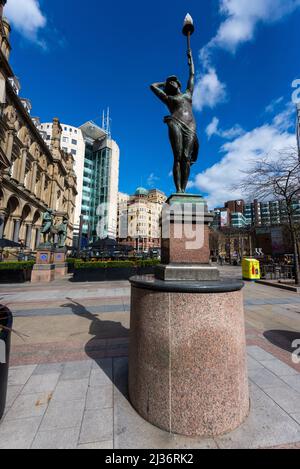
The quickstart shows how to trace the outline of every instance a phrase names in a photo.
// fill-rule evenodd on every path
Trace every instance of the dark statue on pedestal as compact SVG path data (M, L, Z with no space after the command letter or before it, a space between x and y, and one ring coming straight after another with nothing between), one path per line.
M50 238L54 220L53 212L50 208L44 213L43 218L42 227L40 231L43 238L43 243L51 245Z
M43 218L43 222L41 230L41 234L43 238L43 242L39 246L45 248L45 247L52 248L57 246L59 249L65 248L66 238L67 240L68 217L64 216L62 222L58 225L54 225L54 217L52 209L48 209L44 214ZM57 235L57 243L55 243L55 235Z
M64 219L63 220L62 223L56 227L55 228L56 233L58 236L58 247L60 248L64 248L65 246L66 241L67 237L68 219L66 216L62 218Z
M192 105L193 103L193 95L195 83L195 70L191 47L190 46L190 37L194 30L193 20L188 14L184 24L183 33L188 39L188 59L190 75L186 91L181 91L182 86L179 80L176 76L171 76L164 82L151 84L151 89L155 94L168 108L172 115L165 117L164 122L168 125L169 131L169 137L174 156L174 165L173 172L175 185L178 193L185 193L189 178L191 165L197 161L199 150L199 143L196 131L196 122L193 113Z

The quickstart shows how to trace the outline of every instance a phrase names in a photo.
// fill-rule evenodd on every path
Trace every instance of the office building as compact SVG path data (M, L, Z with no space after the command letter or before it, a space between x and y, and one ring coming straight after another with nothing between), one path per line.
M163 205L167 199L166 195L161 191L157 189L149 190L139 187L136 191L134 195L130 196L127 194L119 193L118 202L118 243L129 246L140 252L160 247L161 237L161 217Z

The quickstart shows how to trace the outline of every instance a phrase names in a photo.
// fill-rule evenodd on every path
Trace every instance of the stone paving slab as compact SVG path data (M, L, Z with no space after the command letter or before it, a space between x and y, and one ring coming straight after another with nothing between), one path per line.
M45 317L66 315L70 316L74 316L74 310L69 306L63 306L55 308L36 308L28 309L24 310L24 308L18 310L16 306L12 306L10 309L15 317L35 317L40 316ZM130 310L130 304L117 303L117 304L108 305L90 306L86 307L87 312L95 315L99 314L112 313L128 313ZM18 307L21 308L21 306Z
M39 431L36 436L30 449L61 449L59 450L68 449L77 449L77 444L79 436L80 430L79 425L77 428L61 429L52 430L48 431Z
M38 431L42 418L43 417L35 417L33 418L25 419L21 420L23 421L17 420L12 421L4 419L0 424L0 449L30 449L32 443Z
M79 440L79 444L95 443L98 442L112 440L113 438L113 408L106 408L99 410L86 410L84 414L81 432Z
M9 371L9 375L8 382L9 385L24 386L30 378L36 367L36 365L24 365L26 366L16 367L10 367Z
M10 409L7 413L5 419L8 420L12 420L25 419L35 417L43 417L47 408L49 401L49 396L40 394L33 394L25 395L21 393L16 399Z
M251 411L249 417L241 427L227 435L216 439L219 447L225 449L244 449L265 448L289 443L300 442L300 427L291 416L283 410L259 388L254 383L251 387Z
M77 300L96 298L100 298L100 299L112 297L113 298L120 298L128 296L129 292L129 283L127 288L111 288L111 283L109 288L95 288L91 290L77 286L78 288L62 290L52 290L44 287L43 290L28 290L20 292L14 291L8 293L0 294L0 296L4 298L5 303L27 302L32 302L33 298L36 301L42 301L44 300L49 302L54 301L59 299L66 300L70 298Z
M296 445L300 442L300 394L298 390L299 374L292 368L287 372L288 366L277 359L265 360L267 352L256 346L249 348L249 371L251 391L251 412L249 417L241 427L233 432L215 439L189 438L171 434L157 428L145 421L137 414L128 401L127 390L128 358L112 358L36 366L24 366L13 368L10 373L11 382L22 382L22 385L10 384L8 400L9 404L5 417L0 424L0 448L8 448L99 449L143 449L250 448L261 448ZM262 363L273 361L273 372L266 368ZM36 389L51 390L51 394ZM284 365L284 376L281 376L282 370L281 365Z

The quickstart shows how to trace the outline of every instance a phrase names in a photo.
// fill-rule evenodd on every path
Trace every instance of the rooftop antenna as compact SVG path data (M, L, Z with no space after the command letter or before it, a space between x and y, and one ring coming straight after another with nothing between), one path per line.
M106 113L103 109L102 120L102 125L103 131L104 129L107 134L109 139L111 139L111 122L110 113L110 109L108 106Z

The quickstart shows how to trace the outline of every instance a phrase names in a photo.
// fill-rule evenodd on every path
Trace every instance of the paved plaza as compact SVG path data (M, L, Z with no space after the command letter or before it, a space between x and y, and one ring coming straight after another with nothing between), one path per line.
M23 337L13 335L8 401L5 417L0 425L0 448L103 448L107 449L144 448L152 449L169 448L268 448L272 447L300 448L300 365L292 361L292 342L300 338L300 294L247 282L244 291L248 353L248 364L251 393L251 413L246 422L234 432L215 439L187 438L170 434L158 429L141 419L128 402L127 387L130 288L128 282L92 283L75 283L68 279L48 285L18 285L0 286L1 303L9 306L15 317L14 327ZM231 278L242 276L239 268L223 267L222 274Z

